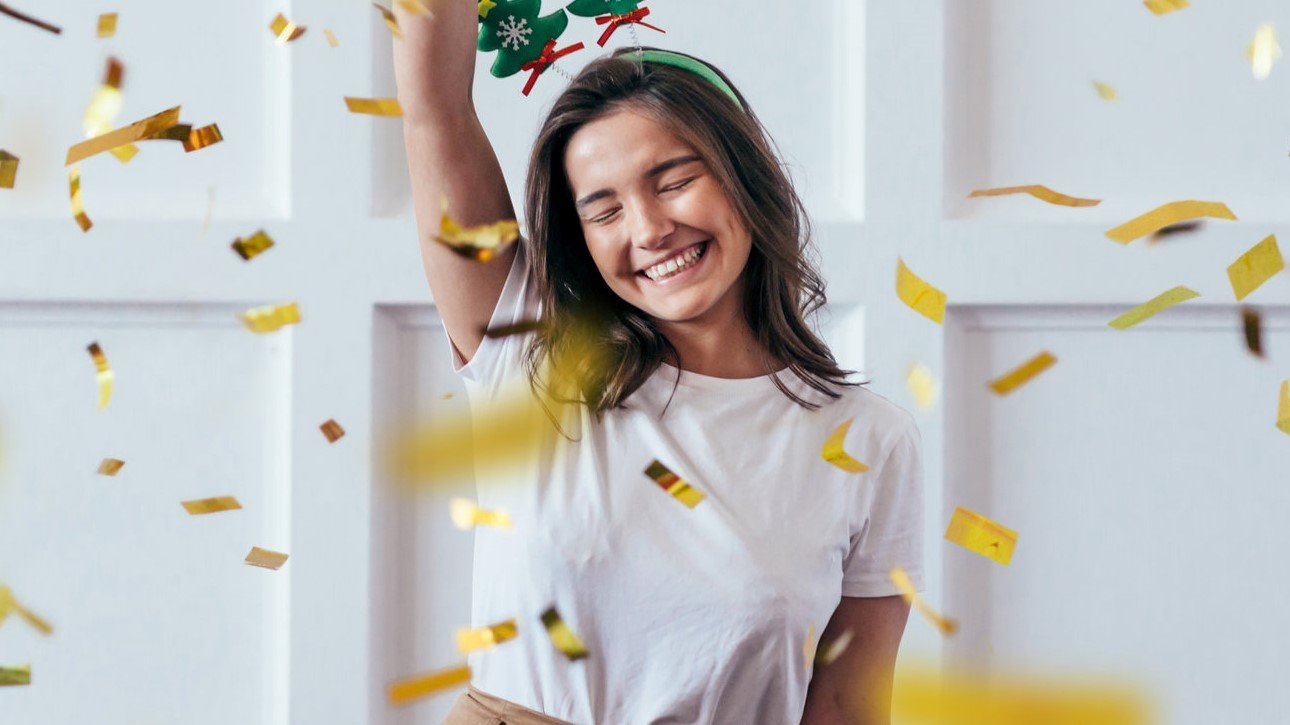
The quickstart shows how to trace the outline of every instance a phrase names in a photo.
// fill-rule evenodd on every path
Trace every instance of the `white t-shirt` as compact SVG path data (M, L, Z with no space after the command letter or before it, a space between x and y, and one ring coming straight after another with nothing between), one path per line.
M921 473L918 432L908 413L864 388L844 388L843 397L813 412L787 398L769 378L723 379L686 372L660 421L678 371L665 365L627 400L629 408L608 411L598 423L586 409L576 409L565 431L576 443L551 432L504 475L478 476L480 506L509 512L514 529L480 528L476 533L473 592L473 627L517 619L519 638L470 656L475 688L573 723L799 723L810 679L814 644L842 598L897 595L889 570L901 565L921 587ZM512 385L528 386L521 357L530 335L485 339L468 365L453 357L475 411ZM526 255L519 249L490 326L537 317ZM589 657L571 662L554 647L539 617L551 605L586 645ZM656 458L707 497L692 510L671 496L643 472ZM849 473L823 460L820 449L832 430L853 417L844 450L870 467L866 473ZM828 400L785 372L807 400Z

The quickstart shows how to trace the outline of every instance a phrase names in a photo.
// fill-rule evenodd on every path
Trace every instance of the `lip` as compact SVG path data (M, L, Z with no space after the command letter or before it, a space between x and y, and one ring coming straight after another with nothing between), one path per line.
M669 256L651 263L637 270L636 273L641 274L647 269L661 263L664 263L672 259L679 257L691 249L699 247L711 240L704 240L677 250Z
M635 275L647 283L659 287L666 287L683 283L691 278L699 271L704 268L711 252L711 240L707 240L690 246L695 247L707 244L708 248L696 263L679 273L660 281L651 280L642 270ZM688 251L689 247L678 251L681 252Z

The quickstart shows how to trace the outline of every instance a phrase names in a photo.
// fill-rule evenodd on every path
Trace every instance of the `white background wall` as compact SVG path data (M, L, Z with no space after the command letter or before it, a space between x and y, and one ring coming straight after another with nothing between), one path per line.
M24 8L65 27L59 38L0 18L0 147L22 157L17 189L0 191L0 430L7 455L0 471L0 579L58 628L47 640L13 619L0 626L0 664L33 663L33 685L0 690L0 721L46 723L437 723L451 696L395 711L382 698L389 679L456 662L451 633L467 616L470 538L448 525L445 490L414 500L382 488L370 454L379 432L457 389L417 257L398 121L348 115L341 96L393 96L388 30L366 2L234 3L225 7L123 0L110 7L53 1ZM905 652L1046 670L1066 667L1123 675L1151 686L1169 723L1276 722L1289 703L1279 682L1287 669L1276 617L1290 595L1279 574L1288 440L1273 427L1289 292L1279 277L1251 297L1269 315L1269 362L1243 354L1224 266L1268 232L1285 233L1287 66L1256 83L1241 53L1261 21L1290 26L1290 10L1271 0L1208 3L1159 19L1131 0L1071 3L992 0L830 0L819 4L652 0L652 17L669 35L640 30L641 41L700 54L729 72L776 137L815 218L833 310L826 329L844 364L865 368L877 391L912 406L902 384L906 365L922 360L946 381L945 405L918 414L926 448L929 597L964 625L945 645L924 621L911 620ZM154 142L126 167L104 154L83 164L85 206L96 227L83 235L69 217L62 160L109 53L126 62L124 123L182 103L186 121L220 123L226 142L191 156ZM564 80L550 72L525 99L521 79L493 80L483 61L475 95L518 204L531 136ZM1242 218L1166 244L1119 246L1102 231L1160 203L1181 198L1222 199ZM1014 564L1005 569L941 541L950 510L962 503L1021 532ZM899 305L891 281L897 255L951 295L944 330ZM1205 297L1128 333L1104 327L1117 311L1184 283ZM1096 209L1066 210L1023 198L966 201L972 188L1029 183L1107 200ZM247 305L299 300L305 322L268 338L247 334L233 316ZM1056 368L1006 400L986 394L984 382L1045 347L1061 358ZM107 411L96 412L93 367L84 346L98 339L117 372L117 393ZM191 519L179 499L237 494L243 511ZM226 245L263 226L280 244L248 265ZM310 28L298 42L277 47L265 26L279 10ZM292 554L277 573L241 564L252 544ZM116 39L94 39L97 12L122 14ZM593 43L599 28L575 18L565 39ZM329 446L316 426L334 416L349 433ZM1091 80L1113 82L1123 99L1108 105L1093 94ZM105 455L128 461L116 479L93 475ZM598 48L561 64L576 71ZM334 29L342 45L328 48L321 29ZM212 188L214 221L202 233Z

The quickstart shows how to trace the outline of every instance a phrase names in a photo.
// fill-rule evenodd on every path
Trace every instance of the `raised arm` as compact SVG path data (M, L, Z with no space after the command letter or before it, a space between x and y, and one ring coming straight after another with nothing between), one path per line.
M420 247L425 273L448 334L465 361L473 358L483 338L482 332L496 306L515 253L514 244L485 264L456 254L433 238L439 229L444 194L454 219L467 226L516 218L501 168L475 111L472 90L475 64L478 10L476 0L439 0L429 3L434 15L411 15L393 3L404 37L394 41L395 69Z

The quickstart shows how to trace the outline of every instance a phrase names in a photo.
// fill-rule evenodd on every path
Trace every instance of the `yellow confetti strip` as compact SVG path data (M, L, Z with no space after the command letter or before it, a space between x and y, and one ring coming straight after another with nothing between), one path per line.
M382 15L386 25L394 37L400 39L403 37L402 32L395 15L391 10L382 6L377 3L371 3Z
M824 460L845 471L856 473L864 472L869 470L868 466L846 453L844 449L844 443L845 437L855 418L844 421L833 431L823 445L821 453Z
M845 651L851 642L853 635L852 631L849 629L844 631L841 635L831 640L821 642L819 647L816 652L815 661L817 665L827 665L837 660Z
M223 496L210 498L182 501L181 503L190 515L201 515L239 509L243 508L234 496Z
M959 627L958 622L940 614L918 593L912 581L905 570L899 566L891 570L889 574L891 581L899 590L903 598L942 633L947 636L955 634Z
M400 705L424 698L446 689L468 683L471 678L471 670L467 665L461 665L412 677L392 683L388 689L388 699L391 704Z
M515 619L511 619L489 626L458 630L456 634L457 644L460 653L464 655L476 651L492 647L518 637L518 627Z
M346 434L344 429L338 422L333 419L329 419L319 426L329 443L334 443Z
M329 29L324 29L323 33L330 47L335 48L339 46L339 41L333 32Z
M232 242L231 247L242 259L249 261L268 249L274 246L274 240L263 230L258 230L247 238L237 238Z
M419 0L395 0L395 4L407 12L414 15L431 15L429 9Z
M916 363L909 366L906 377L907 389L914 398L918 407L925 410L933 407L938 399L940 391L940 386L929 367L921 363Z
M1262 342L1262 316L1258 310L1250 307L1242 307L1242 323L1247 349L1254 357L1263 358L1264 354Z
M920 278L907 268L902 259L898 259L898 265L896 282L898 298L916 312L939 324L943 322L947 298L945 293Z
M1138 324L1166 309L1197 297L1201 295L1185 286L1177 286L1128 311L1117 317L1108 323L1111 327L1121 330L1125 330Z
M293 41L303 35L306 30L306 26L299 26L294 23L289 22L285 16L280 13L271 21L269 28L275 37L277 43L282 44Z
M117 28L118 13L105 13L99 15L97 24L96 35L99 38L108 38L115 35Z
M344 97L348 110L353 113L383 116L394 117L402 116L401 108L396 98L372 98Z
M994 392L999 395L1007 395L1056 363L1057 358L1045 350L1003 376L993 381L989 385Z
M96 367L96 378L98 386L98 409L103 410L110 400L113 392L114 378L114 372L110 366L100 345L96 342L92 342L87 348Z
M1283 381L1280 393L1280 399L1278 408L1277 427L1283 432L1290 435L1290 380Z
M0 150L0 188L13 189L16 182L16 178L19 164L19 158L4 150Z
M813 661L816 647L816 641L815 626L813 622L808 628L803 643L803 656L804 668L809 670Z
M969 195L970 198L1010 195L1023 193L1050 204L1074 207L1091 207L1100 204L1101 200L1073 197L1053 190L1043 185L1027 185L976 190Z
M12 666L0 666L0 686L13 686L30 685L31 679L31 669L30 665L16 665Z
M192 129L183 140L183 147L186 153L202 149L214 144L221 142L223 138L217 124L212 124L198 128Z
M1279 45L1275 28L1271 23L1264 23L1256 31L1251 44L1247 47L1246 54L1251 63L1252 75L1259 80L1264 80L1269 76L1273 65L1282 55L1282 50Z
M70 165L97 154L137 141L154 138L179 124L180 107L176 106L122 128L95 136L70 147L64 165Z
M558 613L555 607L551 607L542 613L541 618L555 648L565 655L571 662L587 657L588 653L582 641L562 619Z
M6 585L0 584L0 624L11 614L16 615L46 637L53 634L53 627L50 623L24 606L14 595L11 589Z
M288 554L260 548L261 547L253 547L243 561L249 565L268 569L277 570L283 566L289 558Z
M124 67L116 58L108 57L103 81L95 93L83 116L83 129L86 137L91 138L104 134L112 130L113 124L122 107L122 96L121 89ZM138 147L133 144L126 144L108 150L122 163L128 163L138 152Z
M1228 276L1237 301L1242 300L1286 267L1274 234L1270 235L1247 251L1227 268Z
M80 171L77 165L68 170L69 180L69 191L70 205L74 219L83 232L87 232L92 228L93 223L84 210L82 194L80 186Z
M441 218L440 233L435 239L463 256L482 262L486 262L519 237L519 225L515 220L505 220L494 223L467 228L462 227L447 214L447 203L445 198L443 205L444 212Z
M1108 83L1098 81L1094 81L1093 85L1098 95L1102 100L1111 101L1119 100L1118 94L1115 88Z
M1232 220L1238 219L1226 205L1220 202L1196 201L1189 200L1168 203L1105 232L1106 237L1122 244L1127 244L1139 238L1184 221L1204 217Z
M1144 0L1144 6L1148 8L1152 13L1158 16L1166 14L1189 7L1189 0Z
M655 460L645 469L644 473L672 496L691 509L695 508L705 497L703 494L660 462Z
M497 3L492 0L479 0L478 7L478 13L480 18L486 18L491 10L497 6Z
M122 460L111 458L104 458L101 462L97 470L97 474L108 476L115 476L126 463Z
M1009 564L1016 544L1017 533L985 517L961 507L956 508L943 538L1005 566Z
M453 498L450 503L450 516L455 526L460 529L466 530L481 526L503 529L509 529L512 525L509 514L504 511L493 511L482 509L475 503L467 499L461 498Z
M287 325L299 323L302 319L299 310L298 305L294 302L278 305L269 305L251 309L241 313L240 318L248 329L258 334L270 333L278 330Z

